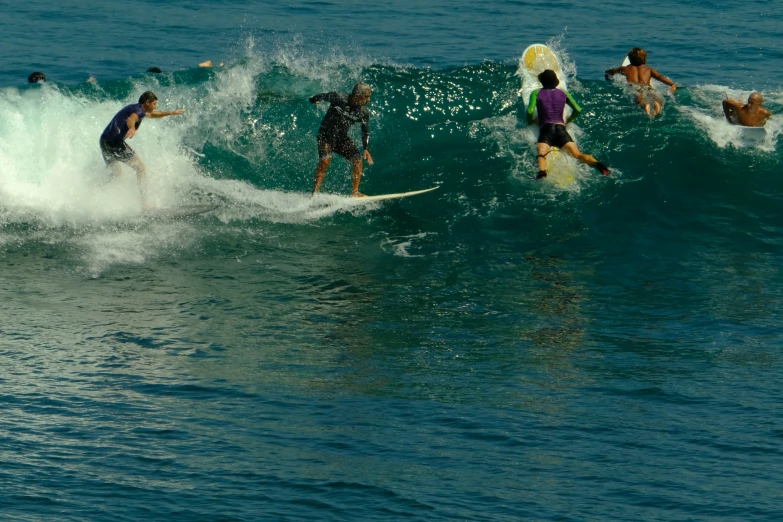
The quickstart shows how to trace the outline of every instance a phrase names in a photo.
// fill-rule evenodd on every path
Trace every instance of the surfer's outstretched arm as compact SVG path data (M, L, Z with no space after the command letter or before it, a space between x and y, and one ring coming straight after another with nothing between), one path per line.
M335 92L329 92L327 93L323 93L315 95L309 98L310 103L317 104L321 101L325 101L331 104L335 101L340 101L340 95Z
M146 115L147 117L154 118L161 118L174 115L179 115L185 113L185 108L172 111L154 111Z

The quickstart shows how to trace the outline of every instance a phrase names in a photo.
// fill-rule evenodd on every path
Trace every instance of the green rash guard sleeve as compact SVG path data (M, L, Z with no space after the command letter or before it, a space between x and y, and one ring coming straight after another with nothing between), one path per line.
M572 108L573 112L571 116L569 117L569 121L574 121L579 115L582 111L581 107L577 104L568 91L564 91L566 95L568 105Z
M531 92L526 112L526 119L528 125L532 124L534 119L533 114L536 108L537 100L537 95L540 89L536 89Z

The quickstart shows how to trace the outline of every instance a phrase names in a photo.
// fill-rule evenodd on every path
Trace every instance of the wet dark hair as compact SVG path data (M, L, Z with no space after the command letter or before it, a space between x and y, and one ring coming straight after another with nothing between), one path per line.
M32 83L45 82L46 80L45 75L41 72L32 72L28 77L28 83Z
M556 88L559 84L559 80L556 73L552 69L547 69L538 75L538 79L542 86L546 89L552 89Z
M160 68L156 67L149 67L146 72L149 73L158 74L162 73L162 70Z
M138 104L144 104L148 102L157 100L158 99L156 95L152 92L150 91L146 91L140 96Z
M646 64L646 57L647 55L645 51L640 48L635 47L630 50L628 54L629 62L630 60L631 65L638 66Z

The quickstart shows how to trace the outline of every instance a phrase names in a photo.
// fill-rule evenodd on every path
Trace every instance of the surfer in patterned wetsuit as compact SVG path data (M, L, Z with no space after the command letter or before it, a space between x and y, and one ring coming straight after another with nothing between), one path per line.
M319 162L315 171L313 194L319 191L327 170L330 164L332 153L336 152L352 163L352 197L364 197L358 190L362 174L363 165L362 158L366 159L371 166L374 162L368 150L369 136L369 112L365 106L370 102L371 90L367 84L359 82L355 85L350 95L336 92L324 93L313 96L308 100L315 105L322 101L330 102L330 106L320 125L317 139L319 156ZM361 124L363 148L363 155L359 150L354 142L348 134L349 129L356 123Z
M146 91L139 97L139 103L126 106L117 113L103 131L99 141L102 154L106 165L112 169L112 175L116 178L121 172L119 162L125 163L136 171L141 195L141 202L144 209L149 209L149 204L147 198L146 171L145 165L125 140L133 138L144 117L159 118L174 115L184 114L185 108L169 112L159 112L155 110L157 106L157 97L152 91Z
M531 94L526 113L528 125L534 123L534 110L538 109L538 121L540 128L540 132L537 144L537 159L539 170L536 180L547 176L546 167L546 156L551 151L551 147L557 147L564 150L577 160L595 168L605 175L609 174L609 168L590 155L581 153L566 129L563 116L566 103L572 108L572 114L567 122L570 123L581 113L581 109L568 92L558 89L559 81L555 72L548 69L538 75L538 79L544 88L535 90Z

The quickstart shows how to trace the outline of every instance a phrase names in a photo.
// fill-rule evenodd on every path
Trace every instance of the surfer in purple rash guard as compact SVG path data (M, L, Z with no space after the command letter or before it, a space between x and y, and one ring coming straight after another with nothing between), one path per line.
M551 147L557 147L564 150L579 161L595 168L605 175L609 174L609 168L590 155L581 153L566 129L563 115L566 103L572 108L572 114L567 122L571 123L581 113L581 109L568 92L558 89L559 81L556 74L553 70L547 69L537 76L543 88L534 90L531 94L526 113L527 123L531 124L535 122L533 114L536 108L538 112L538 121L540 128L540 132L537 144L537 159L539 171L535 179L541 179L547 176L546 167L546 156L551 151Z
M132 104L125 107L118 112L104 130L99 141L102 154L106 165L112 168L112 174L115 178L121 174L119 162L125 163L136 171L141 195L141 203L145 210L150 209L147 198L146 171L145 165L125 140L133 138L144 117L159 118L174 115L184 114L185 109L180 109L168 112L156 112L157 98L155 94L150 91L146 91L140 96L138 104Z
M325 100L330 106L320 125L317 139L319 156L319 162L315 171L313 194L318 192L325 177L326 171L330 165L332 153L336 152L352 163L352 197L364 197L358 190L362 174L363 165L362 158L366 159L371 166L374 162L368 150L369 136L369 112L365 106L370 102L371 90L367 84L361 82L354 85L351 95L334 92L318 94L308 99L313 105ZM357 123L361 124L363 148L363 155L359 150L354 142L348 134L350 127Z

